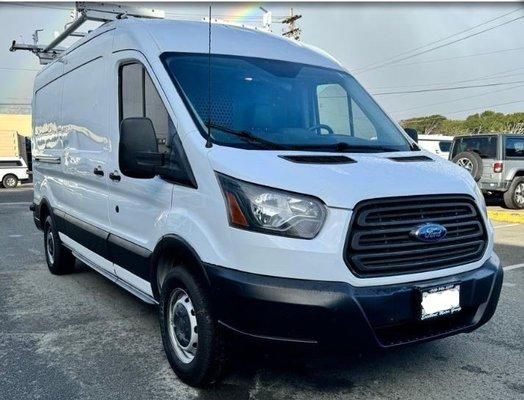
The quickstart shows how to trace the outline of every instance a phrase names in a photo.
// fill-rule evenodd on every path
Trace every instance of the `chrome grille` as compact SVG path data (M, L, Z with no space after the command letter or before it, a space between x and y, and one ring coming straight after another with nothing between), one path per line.
M348 266L358 276L373 276L420 272L456 266L476 261L482 257L487 243L486 231L480 214L472 197L463 195L446 195L442 196L423 196L379 199L361 202L355 208L346 244L345 259ZM439 241L433 243L423 242L411 236L410 232L418 226L426 223L437 223L447 228L447 235Z

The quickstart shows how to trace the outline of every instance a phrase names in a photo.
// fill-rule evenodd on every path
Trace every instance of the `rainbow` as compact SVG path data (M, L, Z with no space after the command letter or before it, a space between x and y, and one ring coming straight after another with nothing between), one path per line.
M227 17L224 19L229 19L233 21L237 21L248 20L255 17L261 18L262 11L259 8L260 3L250 3L248 4L239 4L233 8L227 13Z

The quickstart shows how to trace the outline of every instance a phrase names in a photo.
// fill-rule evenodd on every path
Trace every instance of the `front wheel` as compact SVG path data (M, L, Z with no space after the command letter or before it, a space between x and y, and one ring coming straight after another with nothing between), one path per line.
M519 177L514 179L509 189L503 195L505 206L511 209L524 209L524 177Z
M225 367L226 359L225 347L217 321L213 315L210 303L209 292L204 282L186 266L176 266L166 277L162 285L160 298L159 315L163 343L167 358L176 375L184 382L190 385L198 387L208 386L218 382L222 376Z

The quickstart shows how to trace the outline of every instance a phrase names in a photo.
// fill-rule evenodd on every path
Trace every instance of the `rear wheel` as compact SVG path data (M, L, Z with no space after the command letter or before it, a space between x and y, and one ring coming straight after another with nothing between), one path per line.
M524 209L524 177L518 177L513 180L508 191L505 192L503 196L506 207L513 209Z
M19 180L18 179L15 175L11 174L8 174L2 179L2 183L5 188L15 188L18 184Z
M467 170L477 182L481 179L482 173L482 160L480 156L476 153L471 151L466 151L461 153L460 153L453 158L452 161L453 162Z
M44 242L45 254L48 267L51 273L57 275L61 275L73 272L74 271L75 259L70 250L64 247L60 240L58 233L54 226L53 221L50 215L48 215L45 220L44 227Z
M218 382L222 376L225 368L226 356L225 348L220 330L211 308L208 290L204 282L186 266L177 266L168 273L162 285L161 291L159 313L163 343L167 358L173 370L181 380L190 385L199 387L211 385Z

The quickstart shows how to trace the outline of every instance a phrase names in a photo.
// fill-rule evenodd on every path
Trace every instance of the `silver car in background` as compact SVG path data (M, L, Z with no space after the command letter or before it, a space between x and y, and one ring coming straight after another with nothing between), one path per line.
M465 136L456 136L453 140L449 158L453 162L467 169L478 183L483 193L491 193L498 192L502 193L505 206L512 209L524 209L524 134L481 134Z

